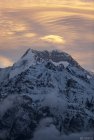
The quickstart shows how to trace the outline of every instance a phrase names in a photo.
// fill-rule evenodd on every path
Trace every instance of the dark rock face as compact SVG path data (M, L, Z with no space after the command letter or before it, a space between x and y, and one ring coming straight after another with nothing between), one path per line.
M22 57L20 61L13 65L14 66L5 70L0 69L0 74L7 73L0 81L0 136L0 140L29 140L33 139L34 134L41 121L46 118L52 118L52 123L60 134L69 134L83 131L83 130L87 131L94 130L94 76L82 68L72 57L67 54L63 52L51 51L53 52L43 51L44 52L34 51L30 52L30 48ZM35 55L34 58L34 65L29 61L30 57L30 53ZM66 68L62 62L67 62L66 61L70 64ZM15 72L16 70L16 74L10 78L10 74ZM23 70L24 66L26 68ZM49 127L49 124L46 125ZM29 65L28 67L28 63L30 63ZM29 58L28 56L29 53Z
M17 140L24 139L24 140L29 138L33 136L33 132L36 126L35 121L34 123L35 112L32 106L32 101L31 99L26 97L27 96L23 97L25 96L19 97L18 95L13 98L12 99L12 104L4 113L2 117L0 114L0 131L2 134L4 130L5 131L7 135L6 134L5 139L7 139L12 140L10 139ZM6 102L10 101L8 96L5 100L6 100Z
M53 62L67 61L71 64L76 66L80 66L79 65L71 56L64 52L59 52L56 50L51 51L53 52L43 51L43 52L32 50L33 53L35 53L35 56L37 60L42 59L47 61L50 60L55 61ZM29 51L30 51L29 49L26 53L25 56L28 52Z

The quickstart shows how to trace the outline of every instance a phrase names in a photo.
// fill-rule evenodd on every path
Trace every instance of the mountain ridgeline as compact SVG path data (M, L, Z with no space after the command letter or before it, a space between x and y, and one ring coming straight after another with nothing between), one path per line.
M41 140L36 135L40 134L36 131L41 130L41 136L44 131L51 130L55 132L53 133L58 133L56 140L59 140L59 135L69 135L73 133L79 133L85 131L94 131L94 75L89 72L80 66L69 54L55 50L51 51L52 52L46 51L40 51L29 49L20 59L20 60L10 67L6 68L0 69L0 140ZM53 140L50 136L48 140ZM46 139L41 139L42 140Z

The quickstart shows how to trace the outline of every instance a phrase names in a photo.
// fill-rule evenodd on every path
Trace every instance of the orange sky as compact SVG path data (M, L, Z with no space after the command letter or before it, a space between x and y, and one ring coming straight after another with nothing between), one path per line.
M17 61L20 57L28 48L39 49L49 49L47 50L58 49L64 51L71 54L84 68L94 71L93 57L94 45L94 38L93 40L94 32L94 0L44 0L35 0L22 0L0 0L0 55L0 67L4 67L12 65L15 61ZM87 61L85 60L88 59Z
M69 0L71 1L65 0L44 0L46 1L42 0L19 0L21 1L13 0L1 0L0 3L0 7L5 8L24 8L26 7L39 6L37 7L41 6L45 6L49 7L47 6L53 6L51 7L56 6L56 7L59 6L63 7L65 6L74 8L87 9L94 10L94 0Z

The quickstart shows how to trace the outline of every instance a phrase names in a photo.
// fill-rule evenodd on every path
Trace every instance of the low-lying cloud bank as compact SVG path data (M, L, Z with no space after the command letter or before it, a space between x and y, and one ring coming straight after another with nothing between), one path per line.
M53 126L52 120L51 118L48 118L41 120L39 125L36 130L34 136L34 138L30 140L94 140L94 133L92 131L88 132L72 133L74 134L67 135L63 134L63 131L61 135L60 133L56 128L54 124Z
M37 131L35 136L33 140L94 140L94 133L93 132L89 132L77 133L73 134L66 136L68 135L61 135L61 136L56 133L56 129L55 131L54 128L52 128L48 129L50 128L43 130L44 131L41 130Z

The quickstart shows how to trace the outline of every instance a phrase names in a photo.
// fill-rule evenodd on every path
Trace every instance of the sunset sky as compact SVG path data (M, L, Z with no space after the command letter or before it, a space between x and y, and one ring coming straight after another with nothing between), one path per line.
M58 49L66 52L72 55L72 57L76 59L80 64L82 66L88 70L93 71L94 71L94 61L93 63L94 57L94 0L40 0L0 0L0 66L1 68L5 67L10 66L19 59L28 48L36 49L41 50L49 50Z

